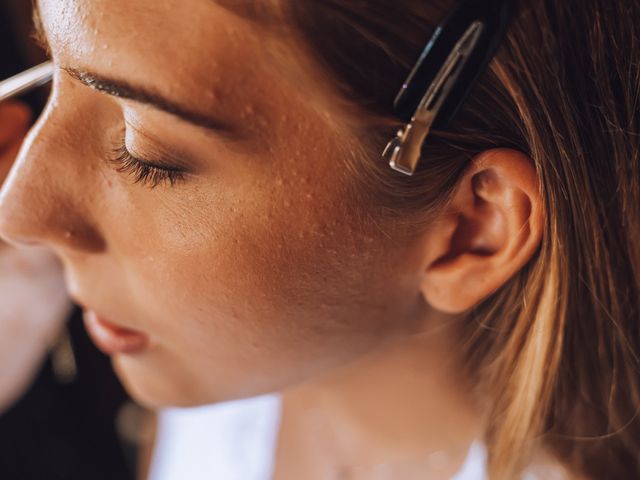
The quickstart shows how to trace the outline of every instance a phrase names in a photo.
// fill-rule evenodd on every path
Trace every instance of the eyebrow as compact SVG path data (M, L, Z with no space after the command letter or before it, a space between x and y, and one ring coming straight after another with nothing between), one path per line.
M144 87L132 85L125 81L108 78L91 72L67 67L62 68L73 78L85 85L101 93L147 105L181 119L195 126L219 133L229 133L233 128L228 124L204 114L192 111Z
M125 81L108 78L91 72L73 68L63 68L72 78L97 91L116 97L130 100L147 105L181 119L195 126L220 134L230 134L233 130L232 125L221 121L208 115L189 110L176 102L170 100L146 88L132 85ZM38 0L33 0L33 30L32 37L41 48L50 56L50 49L46 34L41 20L39 4Z

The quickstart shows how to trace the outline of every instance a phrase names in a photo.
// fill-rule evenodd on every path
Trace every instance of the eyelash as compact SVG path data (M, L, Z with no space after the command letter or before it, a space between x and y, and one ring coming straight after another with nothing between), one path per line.
M160 185L174 186L176 183L185 179L185 170L175 167L162 167L137 158L130 153L124 143L120 143L113 150L110 162L115 168L117 172L130 175L134 179L134 183L145 185L152 189Z

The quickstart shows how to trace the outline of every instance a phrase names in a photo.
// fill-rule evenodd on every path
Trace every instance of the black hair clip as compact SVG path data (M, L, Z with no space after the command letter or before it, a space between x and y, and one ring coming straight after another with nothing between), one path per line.
M492 58L504 38L512 13L512 0L461 0L435 31L403 85L394 102L394 109L397 115L408 123L386 147L383 155L393 169L408 175L413 175L419 162L422 145L432 128L443 129L449 124Z

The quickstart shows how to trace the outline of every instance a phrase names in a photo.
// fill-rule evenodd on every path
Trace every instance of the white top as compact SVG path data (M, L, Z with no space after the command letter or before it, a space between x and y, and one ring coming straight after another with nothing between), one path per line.
M159 418L158 433L149 480L271 480L281 411L280 397L274 394L190 409L168 409L161 412ZM470 449L465 463L452 480L485 480L485 451L479 443L474 443Z

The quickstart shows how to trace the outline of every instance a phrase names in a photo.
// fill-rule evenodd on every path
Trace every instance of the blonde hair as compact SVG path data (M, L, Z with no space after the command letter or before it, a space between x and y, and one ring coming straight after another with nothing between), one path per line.
M360 180L359 192L369 213L419 226L444 203L473 155L492 147L513 147L529 155L539 175L546 220L544 237L537 255L504 286L475 308L465 319L461 347L469 373L488 412L486 439L491 479L514 479L532 460L533 453L541 449L551 454L575 475L612 479L640 478L640 140L640 3L636 0L519 0L517 15L497 56L447 132L437 132L424 148L420 171L411 179L391 171L378 156L399 125L391 116L392 99L436 25L453 3L449 0L323 0L292 0L285 3L287 16L318 62L326 68L343 96L365 113L361 138L370 155L359 155L352 166Z

